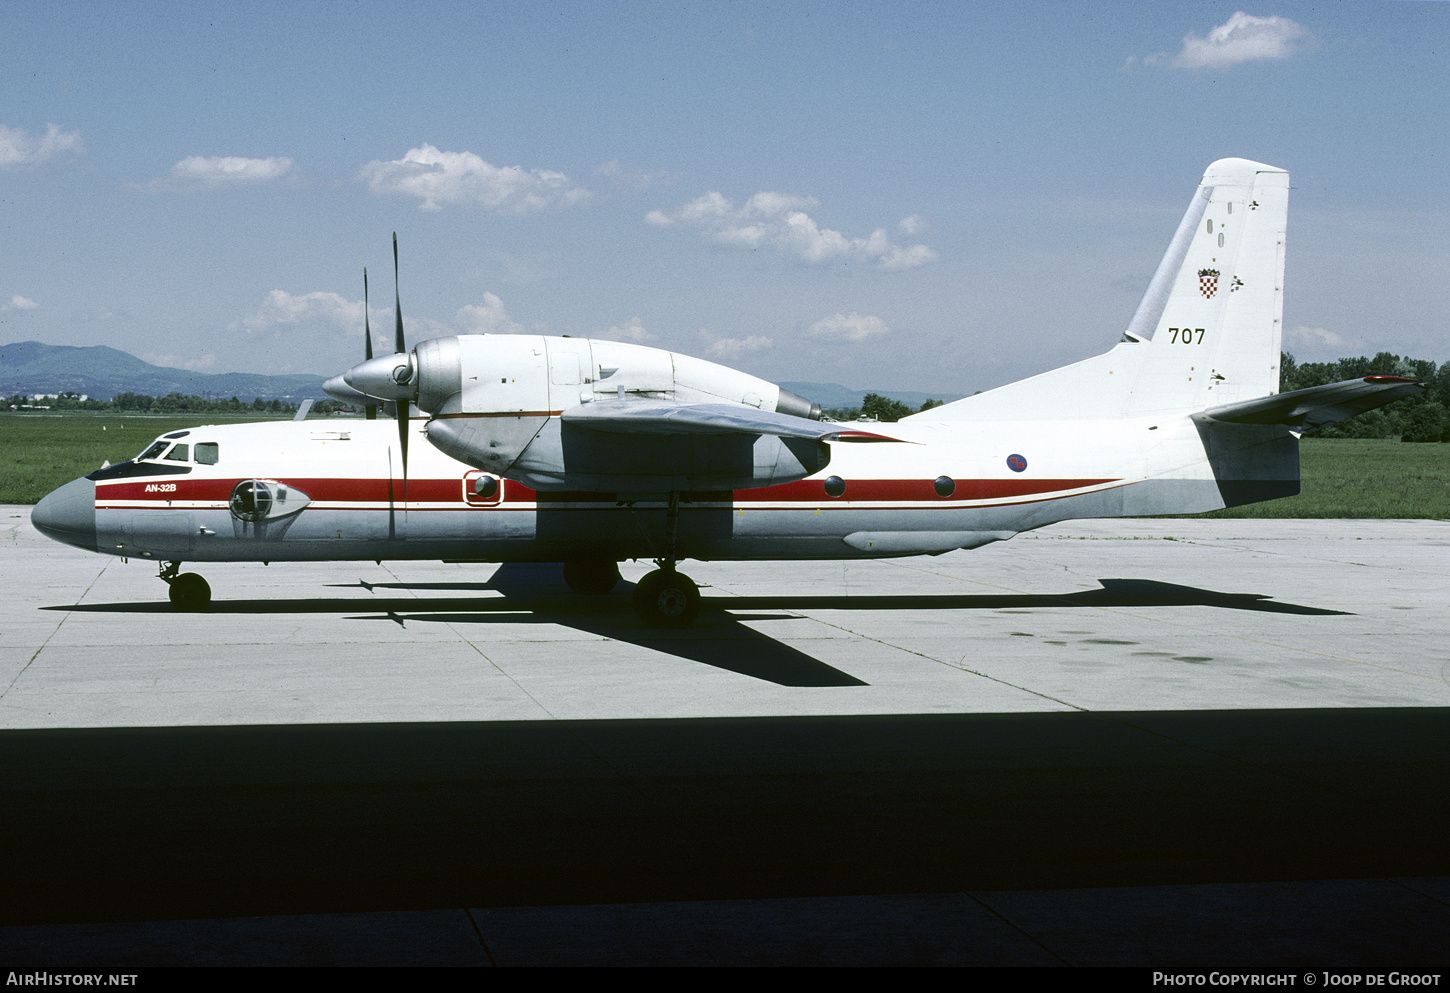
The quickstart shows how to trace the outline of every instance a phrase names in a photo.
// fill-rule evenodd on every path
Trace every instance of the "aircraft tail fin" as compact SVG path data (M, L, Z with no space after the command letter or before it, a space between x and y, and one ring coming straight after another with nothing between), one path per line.
M919 414L925 420L1003 420L1124 417L1228 405L1276 393L1279 379L1288 180L1285 170L1243 159L1228 158L1209 165L1174 236L1119 344L1107 353Z
M1287 219L1288 174L1283 170L1242 159L1223 159L1209 166L1172 241L1124 336L1125 341L1148 347L1131 389L1125 413L1135 414L1188 407L1227 405L1278 392L1282 325L1284 254Z

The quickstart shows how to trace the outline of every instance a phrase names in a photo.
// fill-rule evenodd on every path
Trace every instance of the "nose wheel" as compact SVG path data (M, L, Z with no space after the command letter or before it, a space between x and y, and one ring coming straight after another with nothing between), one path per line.
M159 577L169 585L169 598L174 609L180 612L200 612L206 610L211 600L211 589L206 580L198 574L179 572L181 562L168 562L163 565Z

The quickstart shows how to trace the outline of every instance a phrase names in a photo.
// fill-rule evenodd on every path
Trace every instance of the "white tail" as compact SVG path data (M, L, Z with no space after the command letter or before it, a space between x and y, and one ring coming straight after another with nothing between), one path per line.
M922 419L1019 420L1045 418L1104 418L1193 410L1251 399L1278 392L1288 180L1286 171L1247 160L1229 158L1210 164L1120 344L1105 354L928 411Z

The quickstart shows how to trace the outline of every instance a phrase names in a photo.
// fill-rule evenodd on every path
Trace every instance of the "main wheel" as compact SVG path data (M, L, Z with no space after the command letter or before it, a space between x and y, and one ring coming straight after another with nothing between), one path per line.
M682 629L690 626L698 613L700 606L700 597L697 586L687 577L672 570L660 569L646 575L636 586L633 597L634 608L642 622L651 628Z
M211 590L206 580L198 574L180 574L170 581L169 598L175 610L183 612L200 612L206 610L211 598Z
M576 593L587 595L600 595L609 593L614 589L621 578L617 562L605 559L575 559L563 563L563 576L568 586Z

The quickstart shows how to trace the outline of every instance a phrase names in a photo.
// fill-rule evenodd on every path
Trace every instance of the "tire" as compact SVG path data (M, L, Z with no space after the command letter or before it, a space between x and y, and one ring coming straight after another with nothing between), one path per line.
M621 578L617 563L606 559L578 559L567 561L563 565L563 578L573 592L584 595L603 595L613 591Z
M180 612L200 612L206 610L211 600L211 590L206 580L198 574L180 574L170 582L169 597L174 609Z
M700 610L700 597L697 586L687 577L671 570L660 569L646 575L636 586L633 597L634 608L641 621L649 627L667 629L684 629L692 624Z

